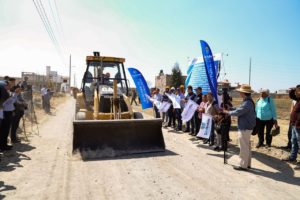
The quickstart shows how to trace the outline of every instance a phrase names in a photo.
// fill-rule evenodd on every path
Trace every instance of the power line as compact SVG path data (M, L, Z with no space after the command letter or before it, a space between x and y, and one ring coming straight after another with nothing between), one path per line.
M63 37L64 39L64 32L62 27L63 27L61 22L61 18L59 12L58 11L58 7L56 1L57 0L53 0L55 7L57 17L59 22L59 26Z
M41 0L36 0L38 1L33 0L33 2L41 19L48 34L48 35L50 38L60 57L60 58L64 64L64 57L61 50L61 47L57 39L54 31L52 27L46 12L44 8L43 3L42 4Z
M50 32L49 28L45 20L43 15L42 14L38 4L33 0L34 4L41 19L48 34L48 35L52 41L53 45L54 43L54 39L51 33Z
M52 27L46 12L44 8L43 4L41 0L38 0L39 3L40 1L40 5L42 9L42 13L43 13L47 23L50 30L50 32L53 36L55 43L58 47L61 54L61 49L60 45L57 40Z
M61 38L63 37L62 30L62 28L58 25L58 21L57 17L58 19L57 15L54 14L54 11L55 7L54 9L51 3L51 0L48 0L48 2L50 9L51 15L53 19L54 24L56 28L57 31L58 29L58 32ZM57 11L56 12L57 14Z

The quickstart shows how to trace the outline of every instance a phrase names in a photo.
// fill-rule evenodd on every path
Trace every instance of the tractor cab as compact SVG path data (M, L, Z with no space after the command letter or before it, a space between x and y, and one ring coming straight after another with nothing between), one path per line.
M123 94L128 95L128 83L126 77L124 66L125 58L107 57L99 56L98 52L94 52L94 56L87 56L86 59L87 67L83 77L82 84L82 91L88 108L93 106L93 102L95 95L95 88L100 99L111 98L114 92L113 85L115 80L117 84L117 95L122 98ZM104 107L101 104L100 107ZM108 109L104 109L107 110L108 113Z

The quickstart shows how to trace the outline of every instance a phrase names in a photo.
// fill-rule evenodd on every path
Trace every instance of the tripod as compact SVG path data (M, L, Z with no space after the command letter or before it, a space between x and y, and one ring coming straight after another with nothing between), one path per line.
M39 128L36 114L33 101L32 89L30 86L28 90L29 101L30 101L29 111L31 126L31 132L33 132L33 128L34 124L35 123L37 130L37 135L39 135ZM23 124L23 129L26 140L28 141L28 139L26 131L26 118L24 114L22 118Z
M34 106L33 99L31 99L30 104L30 113L31 129L32 133L33 131L33 127L34 123L35 123L37 130L37 135L39 135L39 128L36 114Z

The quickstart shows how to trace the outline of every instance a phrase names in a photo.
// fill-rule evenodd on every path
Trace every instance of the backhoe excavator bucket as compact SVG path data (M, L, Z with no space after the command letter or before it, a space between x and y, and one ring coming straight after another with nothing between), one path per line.
M73 138L73 152L79 151L84 159L88 159L109 157L113 157L123 155L141 153L156 152L165 151L165 145L162 132L162 119L123 119L121 120L74 120L73 125L74 129Z

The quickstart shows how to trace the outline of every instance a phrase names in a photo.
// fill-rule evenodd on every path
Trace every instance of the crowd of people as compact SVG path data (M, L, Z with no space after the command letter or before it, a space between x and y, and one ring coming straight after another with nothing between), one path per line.
M204 144L212 146L215 151L227 151L229 141L231 141L230 136L231 124L232 126L231 116L237 116L238 139L240 147L240 165L234 168L237 170L246 170L251 167L251 151L250 136L257 134L258 140L256 148L260 148L264 146L271 147L272 143L272 129L278 129L277 115L275 103L268 89L260 89L260 98L254 101L251 96L253 92L250 85L246 84L237 89L242 99L240 107L234 107L232 103L232 97L230 96L226 87L222 88L220 102L217 101L212 93L203 94L201 86L194 89L191 85L186 88L182 85L178 88L166 86L163 93L157 88L152 91L151 98L158 102L168 102L170 106L167 111L161 113L156 103L154 106L155 118L162 118L164 128L172 127L175 131L188 133L193 136L198 140L202 140ZM27 82L27 77L22 81L16 83L16 79L6 76L4 80L0 80L0 151L7 151L13 148L11 144L18 143L22 140L16 136L20 121L28 107L28 102L24 96L24 91L32 90L30 86ZM297 156L300 145L300 84L291 89L289 95L293 101L290 112L290 122L288 134L288 144L283 148L290 149L290 155L282 160L293 163L297 163ZM213 119L211 131L210 135L208 139L199 137L198 135L201 125L203 114L209 114ZM50 113L50 105L51 93L48 88L42 87L41 92L42 106L46 113ZM187 105L188 101L193 101L198 106L189 121L183 122L182 117L182 113ZM136 102L137 93L133 90L133 97L131 103ZM175 103L169 98L174 95L178 106L172 105ZM294 169L300 169L299 164ZM10 135L10 144L8 139Z
M5 76L3 80L0 80L0 152L11 150L13 146L12 145L16 143L20 143L21 141L17 134L20 122L29 106L30 103L32 103L32 87L28 83L28 77L24 77L24 79L16 84L16 79L8 76ZM49 89L43 87L41 91L42 100L43 108L46 113L50 113L50 102L51 94ZM10 138L10 143L8 139L8 138Z
M240 147L240 165L234 169L239 170L246 170L251 167L251 153L250 136L257 134L258 140L255 148L260 148L266 146L271 148L273 135L279 130L276 107L268 89L260 89L260 98L254 101L250 95L254 92L249 85L244 84L237 90L242 98L242 104L238 107L233 107L232 102L232 97L230 96L226 87L222 88L221 96L221 100L218 104L212 93L202 94L202 87L195 88L188 86L186 91L183 85L177 88L166 86L165 91L161 94L159 89L157 88L152 91L151 98L160 102L167 102L172 104L166 112L161 112L155 103L154 106L155 118L162 118L164 128L170 127L175 131L181 131L189 134L193 136L198 140L203 140L203 143L213 147L214 151L227 151L229 141L231 141L229 132L231 128L231 116L237 116L238 139ZM300 143L300 84L295 88L290 90L290 98L294 100L291 109L291 115L287 146L283 148L291 148L291 155L287 158L282 160L290 162L296 163L297 154ZM197 136L200 130L203 112L213 117L211 132L209 139L205 139ZM185 128L183 130L182 113L186 105L189 100L194 101L198 106L193 116L190 120L185 122ZM176 96L177 103L180 104L180 108L174 108L173 103L170 98L171 95ZM299 164L294 168L299 170Z

